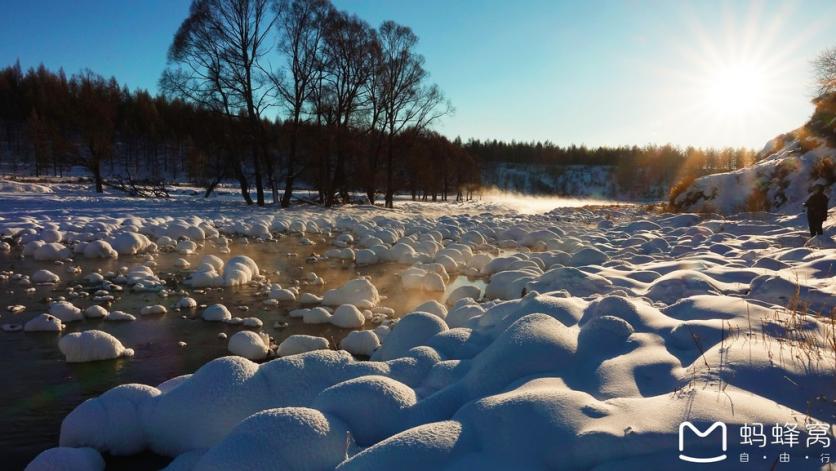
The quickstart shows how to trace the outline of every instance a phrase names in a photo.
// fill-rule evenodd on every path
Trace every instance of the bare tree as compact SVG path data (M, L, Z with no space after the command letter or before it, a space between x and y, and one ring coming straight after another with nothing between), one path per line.
M815 101L828 95L836 93L836 47L823 51L813 62L817 86Z
M380 41L376 34L375 39L370 46L370 57L372 71L366 83L364 92L367 121L366 132L369 136L364 179L365 192L369 203L374 205L377 186L377 175L385 128L385 123L383 119L383 104L385 95L383 83L384 77L384 64Z
M71 86L76 99L74 121L78 135L79 144L73 153L76 162L90 170L94 178L96 193L103 193L102 163L112 158L116 131L116 123L120 100L120 89L114 80L107 81L99 75L86 71L72 79Z
M414 50L418 39L411 29L391 21L386 21L380 27L378 31L382 57L381 84L382 88L381 106L383 117L383 127L387 142L386 181L385 207L393 208L394 190L394 139L396 135L408 128L417 133L424 129L440 117L452 111L452 107L435 84L426 85L428 74L424 68L424 58Z
M332 13L333 8L327 0L281 0L277 5L279 19L276 24L279 31L278 49L287 61L287 76L271 74L278 94L288 112L290 126L289 147L286 167L285 188L281 203L282 207L289 207L295 179L302 170L296 167L299 132L304 109L316 90L318 76L322 73L322 69L319 54L326 20Z
M244 119L249 125L253 169L259 205L265 205L261 166L262 159L268 164L268 174L272 179L271 164L267 152L261 120L262 113L269 104L271 85L260 62L269 50L268 35L276 20L267 0L193 0L188 18L180 26L169 51L169 61L174 67L165 71L161 80L161 89L221 112L232 119ZM242 191L247 202L251 201L245 184L242 180ZM274 184L274 198L278 195Z
M334 202L336 191L342 193L343 199L347 197L345 168L348 139L352 126L356 125L362 110L362 96L363 88L373 71L373 63L371 53L375 39L374 30L365 22L354 15L332 10L328 18L323 38L322 61L322 77L318 84L318 89L314 94L317 101L318 112L327 119L325 124L331 129L334 139L334 148L335 162L332 176L330 162L326 158L325 173L325 204L330 207Z

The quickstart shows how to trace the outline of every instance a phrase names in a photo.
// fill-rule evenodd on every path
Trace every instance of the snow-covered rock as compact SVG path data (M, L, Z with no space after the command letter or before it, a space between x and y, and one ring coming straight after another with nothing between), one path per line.
M209 306L203 311L201 315L204 321L208 321L215 322L226 321L230 320L232 316L230 312L225 305L221 304L214 304Z
M62 337L58 344L60 351L64 354L65 358L68 363L88 362L93 361L113 359L121 357L128 357L133 356L133 350L123 346L120 341L111 335L105 332L96 330L87 330L89 331L77 332L68 334Z
M50 304L49 309L50 314L56 317L65 323L83 320L84 317L81 310L68 301L58 301Z
M61 332L64 327L60 319L54 316L48 314L42 313L24 324L24 331L29 332Z
M337 327L346 328L351 328L353 329L362 327L365 322L365 318L358 308L351 304L343 304L336 308L330 319L330 322Z
M279 356L286 356L326 349L329 349L329 342L326 338L307 335L296 334L288 337L279 344L276 353Z
M269 350L261 335L251 331L244 330L236 333L229 338L228 350L232 353L241 356L250 360L261 360L265 358Z
M158 305L152 305L144 306L140 311L140 316L149 316L162 315L167 313L167 309L165 306L157 304Z
M363 330L359 331L352 331L340 341L340 348L354 355L358 355L371 356L374 351L380 346L380 340L374 332L369 330Z
M133 315L119 310L115 310L117 311L112 311L104 318L108 321L133 321L137 318Z
M99 319L107 317L109 313L107 309L101 306L97 305L90 305L84 312L84 316L88 318L95 319Z
M84 247L83 252L84 257L89 258L118 258L118 253L107 241L101 240L96 240L86 244Z
M39 270L32 274L30 278L32 282L40 284L52 284L60 282L60 277L56 274L48 270Z
M182 309L195 309L198 305L196 300L190 297L184 297L177 301L176 307Z
M327 306L339 306L343 304L351 304L361 309L368 309L378 305L380 298L377 289L368 279L361 278L350 281L338 288L329 290L325 292L322 303Z

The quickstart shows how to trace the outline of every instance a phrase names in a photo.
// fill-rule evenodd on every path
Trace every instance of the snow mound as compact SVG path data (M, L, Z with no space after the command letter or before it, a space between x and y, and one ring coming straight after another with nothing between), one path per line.
M141 419L142 407L146 401L159 395L161 390L153 387L137 384L128 384L118 386L95 398L88 399L71 412L61 423L60 443L61 447L82 447L89 446L114 455L131 455L143 450L147 445L143 431L137 425Z
M289 407L264 410L251 416L234 428L224 440L211 448L199 459L194 469L205 471L222 471L236 469L288 469L303 471L312 471L333 469L345 459L347 447L350 443L350 435L345 425L339 419L314 409L299 407Z
M368 309L372 308L378 304L380 300L377 288L367 279L361 278L349 281L339 288L332 289L325 292L322 303L327 306L339 306L345 304L351 304L361 309Z
M90 330L86 331L68 334L61 338L58 345L60 350L65 356L66 362L71 363L88 362L93 361L113 359L121 357L128 357L133 356L133 350L124 347L119 340L106 332L95 330Z
M42 313L26 323L24 326L24 331L29 332L61 332L64 327L59 318L48 314Z
M214 304L209 306L205 309L201 315L205 321L216 322L229 321L232 317L230 311L222 304Z
M32 274L30 278L32 282L40 284L52 284L60 282L60 277L54 273L50 271L46 270L39 270Z
M68 301L58 301L50 304L49 309L50 314L61 320L62 322L66 323L83 320L84 317L81 310Z
M140 311L140 316L149 316L162 315L167 313L167 309L165 306L157 304L159 305L152 305L144 306Z
M109 314L106 308L98 305L91 305L84 311L84 315L86 318L97 319L106 318Z
M297 334L288 337L279 344L276 352L278 356L287 356L320 350L329 349L329 343L327 338Z
M330 321L333 325L343 328L359 328L363 326L365 322L365 318L358 308L351 304L343 304L336 308Z
M269 349L262 336L254 332L245 330L237 332L229 338L228 348L231 353L241 356L250 360L262 360L267 356Z
M383 361L405 356L409 350L425 343L428 339L437 334L444 331L448 328L444 320L435 315L424 312L415 312L402 317L385 340L382 347L373 354L372 359L376 361Z
M84 257L89 258L118 258L118 253L107 241L101 240L97 240L90 242L84 246L83 253Z
M71 250L62 244L57 242L53 242L51 243L45 243L35 248L32 254L35 260L42 261L51 261L65 259L71 257ZM25 249L23 255L27 255Z
M110 244L115 251L120 255L134 255L156 249L156 244L154 244L144 235L131 232L124 232L115 236L110 242Z
M313 403L314 408L326 414L330 414L342 420L347 426L357 444L361 446L369 446L400 431L407 420L409 409L417 403L415 391L406 385L388 377L371 375L345 381L330 387L319 393Z
M354 355L371 356L376 349L380 347L380 341L375 332L368 330L363 330L359 331L352 331L341 340L340 344L340 348Z
M108 321L132 321L136 320L136 317L126 312L117 310L118 311L112 311L104 318Z
M195 309L198 305L196 300L190 297L184 297L177 301L176 307L182 309Z

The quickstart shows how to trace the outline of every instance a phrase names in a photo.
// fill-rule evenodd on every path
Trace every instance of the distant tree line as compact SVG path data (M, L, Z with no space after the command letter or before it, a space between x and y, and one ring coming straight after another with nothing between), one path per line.
M752 150L743 148L704 149L692 147L682 148L670 145L662 145L606 147L592 147L572 145L563 148L550 142L507 142L495 140L471 140L464 144L464 149L479 161L486 163L506 162L520 164L549 165L596 165L613 167L615 185L619 194L638 198L659 197L667 194L668 189L679 180L695 178L709 174L734 170L752 164L758 156Z
M222 180L238 181L243 198L251 204L250 190L255 189L257 204L264 205L266 188L275 202L287 207L300 180L318 191L320 202L329 206L348 199L351 191L362 190L372 203L379 191L390 208L396 191L410 191L415 198L463 197L479 183L478 164L461 146L430 130L432 123L452 109L436 85L429 83L423 57L415 52L418 37L408 28L387 20L377 30L355 16L335 9L328 0L193 0L189 15L176 33L169 51L169 65L160 78L161 95L129 90L115 81L87 71L68 77L61 71L54 73L42 67L24 73L18 64L0 71L0 163L5 169L32 163L34 174L60 174L73 166L85 167L93 176L97 191L102 191L108 174L188 179L206 185L208 195Z

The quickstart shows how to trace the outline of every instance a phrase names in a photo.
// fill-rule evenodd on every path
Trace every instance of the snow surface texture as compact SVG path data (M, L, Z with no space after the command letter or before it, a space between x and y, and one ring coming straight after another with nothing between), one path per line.
M753 206L766 206L765 209L787 213L795 213L803 209L802 205L813 190L816 183L825 186L825 193L829 195L830 206L836 205L836 186L831 176L829 180L823 177L818 169L826 167L828 160L830 169L836 165L836 149L828 147L822 142L814 149L805 151L801 149L801 144L796 140L791 140L779 149L773 149L773 142L769 143L763 151L767 156L753 165L731 172L705 176L697 179L684 191L677 196L673 203L679 209L687 211L718 212L725 214L748 210Z
M323 469L668 469L675 458L678 426L685 419L701 426L724 420L731 430L746 422L803 424L833 420L833 327L828 315L836 305L834 222L827 220L824 236L811 240L805 236L803 215L763 214L721 218L687 214L648 214L636 207L560 209L526 216L478 204L467 214L349 209L339 213L308 211L234 213L216 217L140 215L131 218L51 214L51 222L73 252L85 241L106 239L129 227L158 242L164 237L205 242L227 236L267 237L351 234L336 241L348 248L373 251L379 263L401 263L395 272L420 275L419 294L429 273L434 282L466 273L483 278L486 290L461 290L446 303L426 302L394 323L350 334L339 345L349 351L333 351L327 338L295 335L280 342L276 359L258 364L237 355L213 360L194 372L156 386L125 384L81 404L63 420L59 445L127 456L147 450L176 458L170 469L263 468L274 462L280 468ZM371 280L358 278L326 292L321 303L341 310L340 319L359 324L357 313L386 306ZM18 246L57 239L41 218L3 215L0 230ZM208 287L226 286L227 267L237 283L261 274L246 262L203 257L190 274L207 273ZM50 314L65 322L84 317L79 309L56 302ZM292 313L330 323L336 316L318 305ZM226 318L228 310L213 307L209 317ZM734 457L741 450L732 440L727 454ZM707 456L711 450L696 448L693 454ZM349 352L372 357L359 362ZM241 336L243 347L255 343Z

